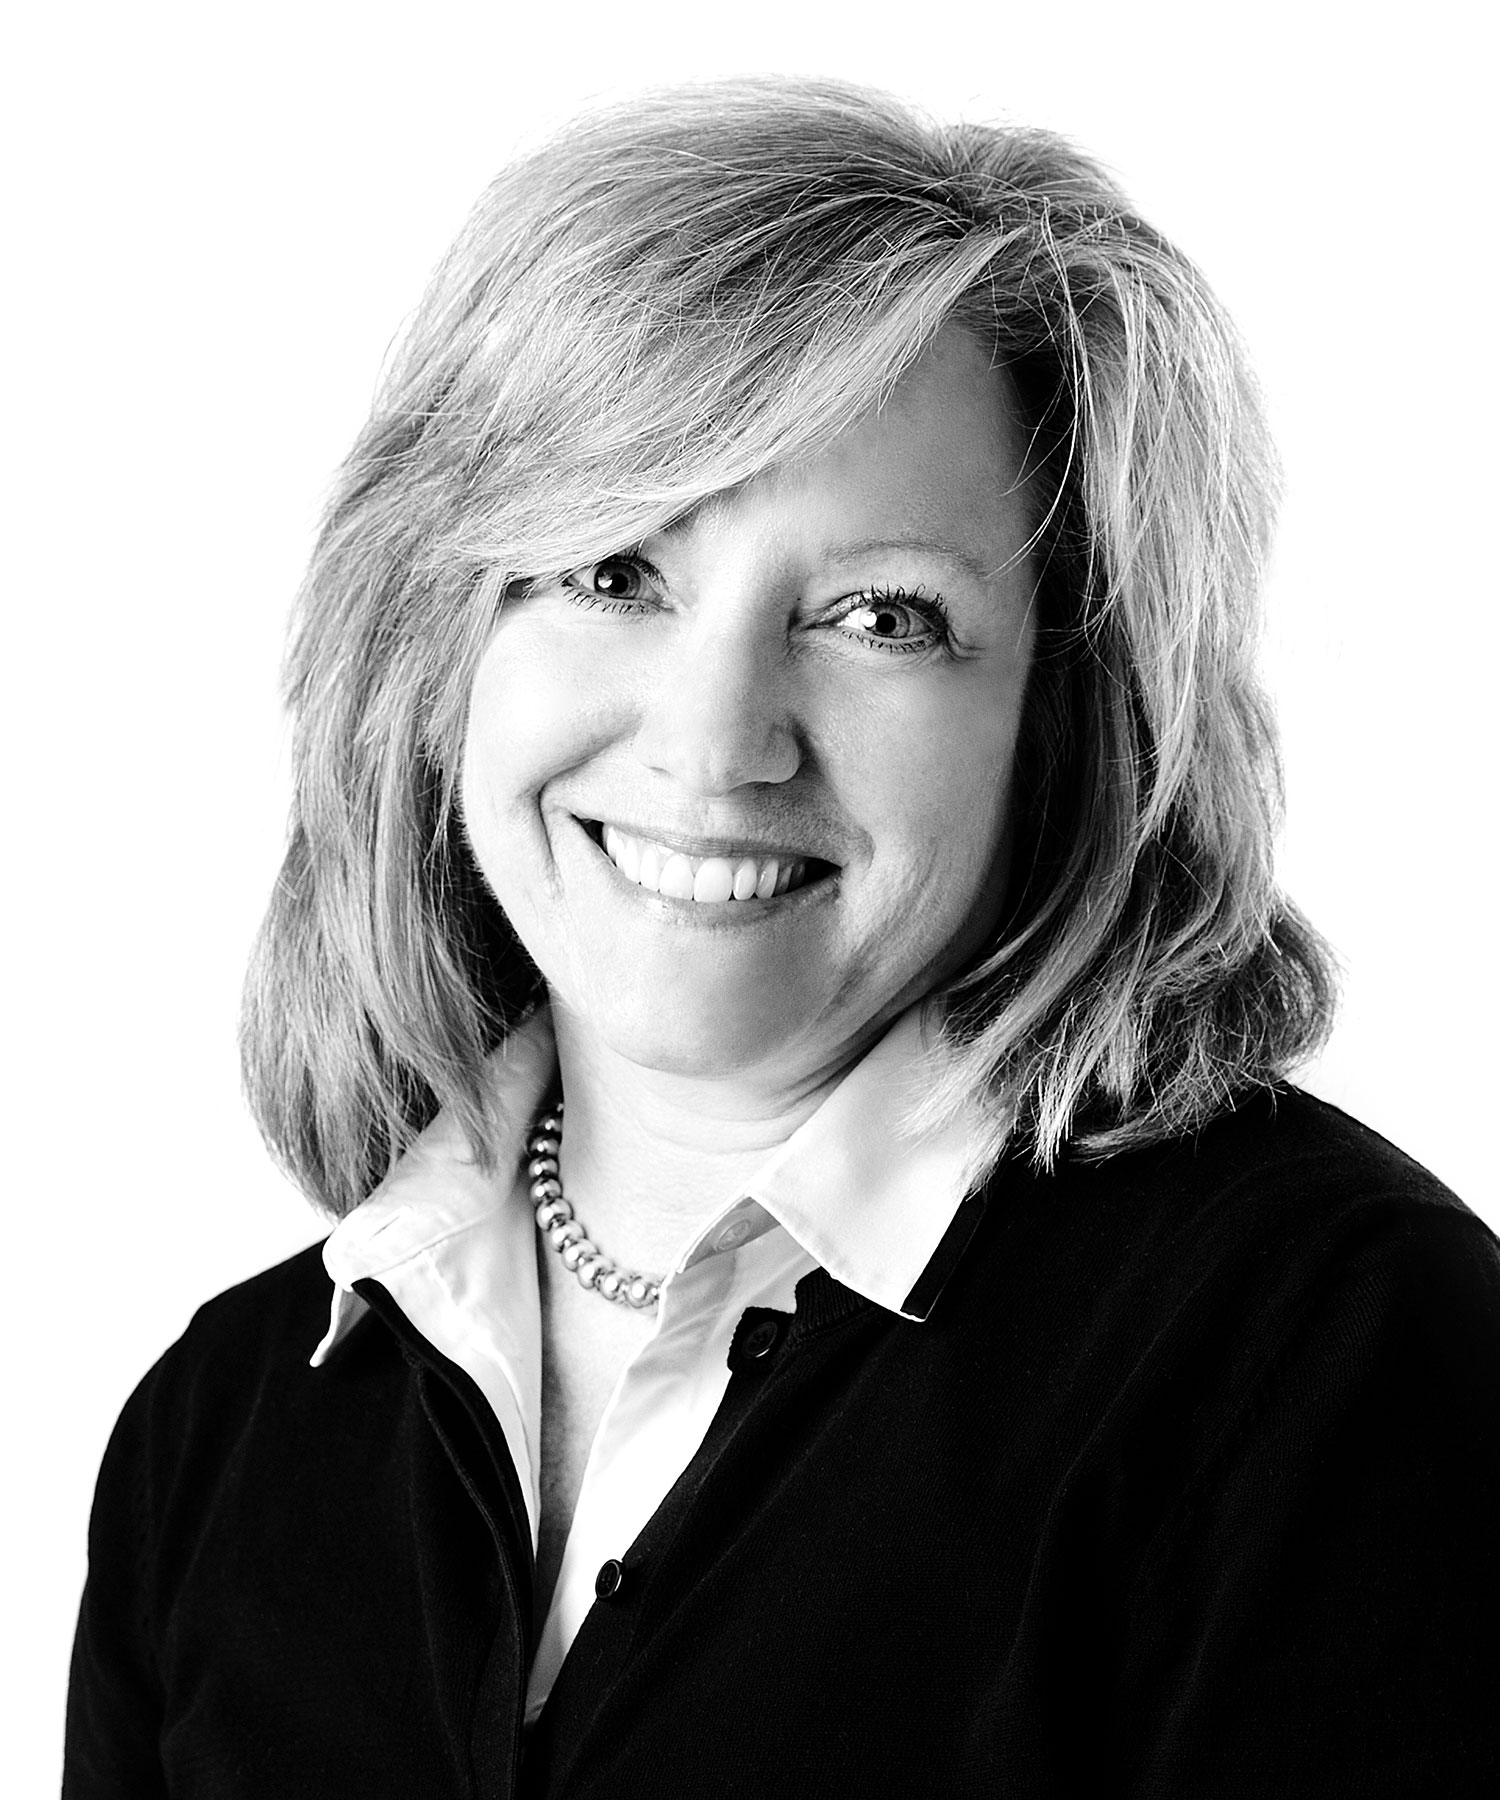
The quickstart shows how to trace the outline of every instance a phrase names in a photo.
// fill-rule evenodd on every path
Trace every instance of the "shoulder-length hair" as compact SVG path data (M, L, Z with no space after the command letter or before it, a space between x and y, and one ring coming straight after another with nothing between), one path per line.
M1272 730L1252 666L1259 592L1276 490L1275 463L1234 331L1196 269L1133 211L1108 175L1063 140L1038 130L932 123L884 95L830 82L757 78L667 91L580 121L498 177L440 268L336 486L294 619L287 689L295 723L295 797L290 845L251 968L243 1036L248 1093L269 1143L308 1190L335 1213L356 1205L439 1107L457 1116L482 1161L493 1153L485 1058L536 1001L539 979L477 874L455 795L468 692L507 586L630 547L712 495L825 446L883 399L946 322L974 331L1007 373L1030 434L1040 585L1038 643L1018 752L1019 821L1012 892L981 956L943 992L934 1117L977 1098L990 1125L984 1154L1100 1154L1192 1129L1251 1087L1274 1082L1320 1041L1332 1006L1328 955L1272 880L1280 782Z

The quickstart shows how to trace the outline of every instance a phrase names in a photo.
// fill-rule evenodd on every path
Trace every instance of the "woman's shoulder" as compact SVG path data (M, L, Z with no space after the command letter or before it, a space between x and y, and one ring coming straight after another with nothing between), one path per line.
M1191 1134L1098 1158L1068 1157L1044 1173L1015 1162L1000 1167L992 1180L971 1283L976 1293L1009 1292L1018 1307L1029 1291L1048 1295L1047 1332L1076 1330L1080 1341L1096 1342L1102 1319L1125 1357L1174 1341L1189 1362L1209 1352L1226 1359L1266 1354L1310 1331L1364 1333L1382 1319L1445 1321L1465 1343L1500 1347L1500 1244L1485 1223L1434 1175L1370 1128L1326 1102L1290 1086L1250 1096Z
M399 1408L408 1372L393 1335L356 1326L322 1366L313 1366L314 1353L328 1332L333 1285L322 1264L321 1244L316 1244L222 1292L199 1307L185 1329L138 1382L116 1421L101 1467L94 1513L101 1529L122 1529L121 1521L181 1562L214 1518L234 1509L277 1507L280 1482L300 1468L339 1486L340 1453L356 1421Z
M309 1363L328 1329L333 1288L323 1264L320 1241L208 1299L196 1309L184 1330L142 1377L124 1409L117 1431L141 1433L160 1447L181 1446L204 1431L251 1419L269 1405L280 1413L292 1402L316 1407L327 1387Z
M1263 1184L1271 1183L1310 1198L1334 1196L1399 1199L1449 1210L1467 1211L1460 1199L1428 1169L1375 1130L1337 1106L1289 1083L1253 1094L1218 1117L1185 1144L1207 1168L1218 1162L1240 1179L1248 1172Z
M1176 1192L1198 1196L1204 1225L1230 1246L1319 1269L1345 1269L1354 1261L1388 1262L1416 1280L1441 1288L1471 1288L1476 1277L1493 1307L1500 1307L1495 1281L1500 1268L1500 1245L1486 1223L1436 1175L1373 1129L1332 1104L1294 1087L1282 1087L1239 1106L1162 1160L1161 1176Z
M1282 1085L1243 1098L1193 1132L1102 1158L1066 1158L1031 1190L1036 1204L1114 1211L1133 1234L1200 1242L1206 1248L1264 1245L1269 1235L1287 1245L1396 1229L1494 1240L1481 1219L1435 1175L1376 1131L1337 1107L1294 1086Z
M176 1358L191 1361L227 1359L231 1363L306 1364L328 1324L332 1283L323 1265L321 1240L201 1303L164 1362Z

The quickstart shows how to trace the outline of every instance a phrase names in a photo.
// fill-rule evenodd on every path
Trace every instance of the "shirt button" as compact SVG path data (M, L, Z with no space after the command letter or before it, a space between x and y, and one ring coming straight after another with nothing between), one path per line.
M743 1217L727 1223L716 1237L714 1244L715 1250L728 1250L740 1245L749 1237L752 1230L751 1222Z
M762 1359L774 1349L781 1335L781 1327L773 1319L763 1318L750 1327L746 1332L741 1345L742 1353L748 1358L754 1360Z
M611 1598L619 1592L624 1580L625 1572L623 1563L617 1559L609 1559L601 1566L596 1577L595 1588L596 1597L603 1599Z

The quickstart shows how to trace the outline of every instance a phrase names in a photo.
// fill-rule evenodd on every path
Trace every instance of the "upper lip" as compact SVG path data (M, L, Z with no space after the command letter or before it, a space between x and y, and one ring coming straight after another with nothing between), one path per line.
M795 859L832 864L833 859L806 848L794 847L783 839L774 839L749 831L733 834L704 834L627 822L617 815L598 818L580 817L580 823L597 834L607 824L633 838L656 844L691 858L736 857Z

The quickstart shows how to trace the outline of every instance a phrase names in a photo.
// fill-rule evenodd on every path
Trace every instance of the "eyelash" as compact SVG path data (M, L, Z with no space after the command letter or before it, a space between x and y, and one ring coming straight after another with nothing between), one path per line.
M863 637L859 640L887 654L912 654L936 648L943 649L952 647L953 637L949 613L940 596L924 594L920 587L911 591L898 586L870 588L843 601L845 619L857 611L900 606L926 622L932 636L907 639L885 639Z
M925 594L919 586L912 591L899 585L874 587L846 597L837 604L844 610L833 618L835 624L859 611L901 606L927 623L931 635L905 639L859 637L859 641L885 654L904 655L939 649L951 649L954 643L950 615L940 596ZM576 576L590 574L605 562L631 565L649 581L665 586L659 571L640 554L629 552L612 555L582 569L564 573L560 583L570 602L600 613L619 615L638 611L647 603L639 599L615 599L583 587Z
M575 578L578 574L588 575L606 563L618 563L632 566L650 581L665 586L660 573L651 563L634 551L611 555L581 569L564 573L561 579L561 586L572 602L592 610L612 614L627 613L637 610L645 603L641 600L619 599L597 593L580 585Z

